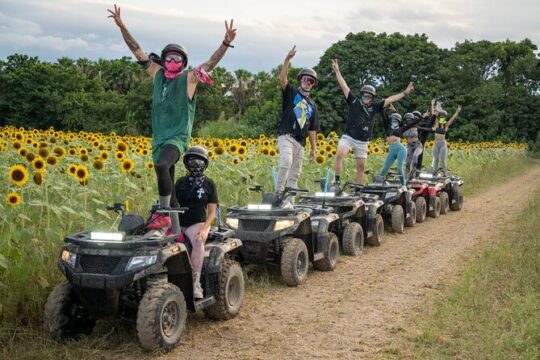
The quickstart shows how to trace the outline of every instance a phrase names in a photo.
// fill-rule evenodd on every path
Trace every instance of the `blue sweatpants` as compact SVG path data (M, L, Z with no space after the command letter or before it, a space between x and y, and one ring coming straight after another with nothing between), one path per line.
M385 176L392 165L397 158L397 169L399 176L401 184L405 186L406 182L404 172L404 166L405 160L407 156L407 151L404 145L399 141L389 144L389 151L387 155L381 171L379 175L381 176Z

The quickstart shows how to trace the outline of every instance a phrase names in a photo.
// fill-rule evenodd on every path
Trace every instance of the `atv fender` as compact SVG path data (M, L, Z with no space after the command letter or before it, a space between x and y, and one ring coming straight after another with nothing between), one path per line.
M379 200L378 200L368 205L367 210L367 218L366 225L367 225L365 229L366 231L366 237L370 237L373 236L373 229L375 228L376 224L376 217L378 213L378 209L382 207L384 205L383 201Z
M430 190L429 201L429 207L428 211L431 211L435 209L435 204L437 197L436 195L432 195Z
M412 209L412 195L410 191L406 191L404 195L405 201L405 218L406 218L410 217Z
M323 217L318 217L316 220L312 218L312 223L317 222L317 227L316 235L317 233L316 243L316 247L313 252L317 254L323 253L326 248L328 239L328 234L330 226L333 222L339 219L338 214L330 213Z
M459 183L455 182L452 182L450 188L450 203L453 204L459 197Z
M208 273L216 273L220 272L225 258L226 253L235 252L241 248L242 244L241 240L233 238L229 238L218 242L207 242L205 246L205 271Z

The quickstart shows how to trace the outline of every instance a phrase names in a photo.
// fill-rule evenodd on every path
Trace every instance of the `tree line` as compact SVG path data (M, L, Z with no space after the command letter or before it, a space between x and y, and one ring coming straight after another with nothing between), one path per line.
M331 58L339 59L341 71L354 94L358 92L367 82L376 86L379 99L403 90L410 79L414 81L416 90L397 105L398 111L428 111L432 97L444 98L443 106L451 115L458 104L462 104L463 110L449 135L451 139L471 140L535 141L540 129L540 58L536 55L537 47L530 40L494 42L484 40L459 42L451 49L440 48L424 35L411 35L362 32L349 34L326 50L315 67L320 77L312 98L319 104L322 132L339 131L343 129L347 112L346 102L331 70ZM54 62L47 62L23 54L14 54L0 61L0 125L7 125L77 131L81 130L151 135L150 117L152 81L138 64L129 57L112 60L98 60L61 58ZM275 133L280 116L281 106L281 93L278 77L281 65L268 72L253 73L241 68L232 72L220 66L212 71L213 85L202 85L198 92L195 131L206 134L216 131L223 136L256 136L260 133L271 135ZM293 64L288 74L294 84L301 64ZM382 128L379 121L374 135L382 135Z

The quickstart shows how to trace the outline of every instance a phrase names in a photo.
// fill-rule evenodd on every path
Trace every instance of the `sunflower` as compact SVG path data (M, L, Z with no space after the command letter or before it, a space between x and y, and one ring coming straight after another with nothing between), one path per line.
M21 147L18 152L20 156L25 157L26 157L26 155L28 152L26 148L22 147Z
M22 198L18 193L12 192L6 196L6 201L9 206L16 206L20 204L22 200Z
M241 161L237 158L233 158L232 160L231 158L231 164L234 165L238 165L240 162Z
M237 151L238 155L243 156L247 153L247 148L244 146L240 146Z
M115 158L118 160L123 160L125 156L126 155L122 152L116 152L115 154Z
M59 160L56 156L52 155L50 155L49 157L48 155L46 162L47 160L47 164L54 166L54 165L58 164Z
M325 139L325 137L322 133L318 133L317 136L317 140L318 140L320 141Z
M128 146L123 142L118 142L116 145L116 147L117 151L122 152L126 152L128 150Z
M123 173L127 173L131 172L134 168L134 164L133 160L129 159L130 158L126 158L122 161L121 165L121 169Z
M95 160L94 158L93 165L92 163L94 169L98 170L102 170L104 168L104 164L103 162L100 158L96 158Z
M212 144L213 147L216 148L220 146L221 146L221 141L218 139L213 139Z
M69 166L67 170L70 175L75 176L77 171L78 166L79 165L73 164Z
M145 166L147 168L145 169L152 170L154 169L154 165L153 162L147 162Z
M8 177L9 181L17 185L18 186L22 186L26 184L29 178L29 174L28 171L24 165L17 164L10 167L8 171Z
M326 160L325 156L321 155L317 155L315 159L316 163L319 164L323 164Z
M275 149L270 149L269 152L269 156L275 156L277 153Z
M81 154L80 157L81 161L85 162L88 161L89 157L87 154Z
M235 144L231 144L233 145L230 145L228 150L231 154L235 154L238 150L238 146Z
M215 152L217 155L221 155L224 154L225 150L223 146L219 146L215 148Z
M106 151L102 151L99 156L104 160L107 160L109 157L109 153Z
M25 140L24 139L24 137L23 133L19 132L15 133L15 136L16 140L21 141Z
M46 142L42 141L40 141L39 146L39 148L44 148L48 147L48 144Z
M82 155L88 155L89 150L88 149L83 147L84 148L80 148L79 150L79 154Z
M324 148L327 153L331 152L333 148L331 145L326 145Z
M57 146L58 147L54 147L52 151L57 157L61 158L65 155L65 151L63 147Z
M141 154L144 156L148 156L150 152L149 151L148 149L142 149Z
M261 153L264 155L269 155L269 149L265 146L261 148Z
M321 149L318 151L319 155L320 155L324 156L326 153L325 149Z
M380 154L382 152L381 148L377 145L375 145L374 147L373 145L372 152L375 154Z
M270 145L270 141L268 140L264 140L263 143L264 146L269 146Z
M74 175L77 180L82 184L80 185L86 185L86 183L89 177L89 172L86 166L82 165L80 165L76 167L76 171Z
M335 131L331 131L329 134L329 137L334 138L332 137L337 137L337 133Z
M36 157L32 162L32 167L37 171L42 171L44 170L46 166L46 162L40 157Z
M248 144L246 140L241 140L240 142L240 146L245 147L247 147Z
M33 180L35 184L39 186L42 185L43 179L43 173L45 172L35 172L33 176Z
M48 149L44 147L40 147L38 151L39 156L43 157L41 158L46 158L49 154L49 153Z
M77 154L77 150L75 148L71 148L68 150L68 154L73 156Z

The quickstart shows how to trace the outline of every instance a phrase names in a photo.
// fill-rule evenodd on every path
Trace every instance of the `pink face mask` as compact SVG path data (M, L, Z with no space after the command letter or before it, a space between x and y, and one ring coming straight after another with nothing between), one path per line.
M183 62L176 62L173 60L169 60L171 61L165 61L165 66L164 64L165 72L165 77L169 79L173 79L182 74L183 72Z

